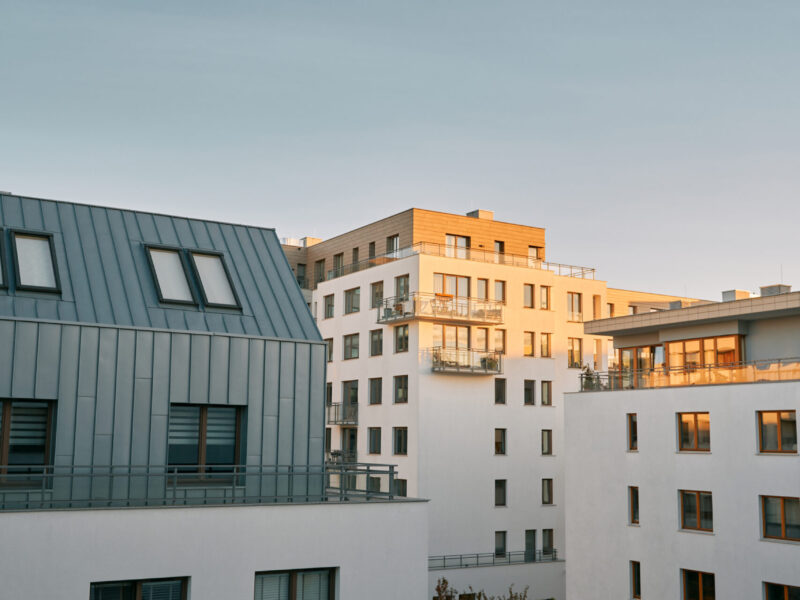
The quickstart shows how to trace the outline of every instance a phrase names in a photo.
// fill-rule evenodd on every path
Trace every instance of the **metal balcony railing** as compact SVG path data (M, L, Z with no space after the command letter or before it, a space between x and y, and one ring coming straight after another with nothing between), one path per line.
M788 358L743 362L666 368L664 367L648 370L615 370L604 372L586 372L581 374L581 391L606 391L704 385L768 382L800 380L800 358Z
M346 404L338 403L327 404L327 423L339 425L358 425L358 404L350 403Z
M580 266L548 262L528 256L493 252L488 250L468 248L460 248L456 246L426 242L420 242L407 247L362 261L327 271L327 280L334 279L352 273L418 254L437 256L536 269L549 271L560 276L588 279L595 279L595 269Z
M449 295L415 292L405 296L401 296L386 298L378 308L378 315L377 322L385 324L417 319L445 320L455 322L470 324L483 324L494 325L503 323L503 303L498 301L474 298L454 297Z
M0 478L0 510L81 509L107 507L180 506L348 501L395 498L396 474L394 466L349 463L314 466L270 466L230 465L209 467L184 465L178 466L155 465L143 466L0 466L5 471Z
M480 375L502 374L502 353L495 351L454 348L435 347L431 349L432 367L433 372L448 373L476 374Z
M332 450L326 453L326 461L330 463L339 464L343 464L356 463L357 459L357 451L353 450Z
M558 560L556 548L550 550L520 551L506 552L502 554L492 553L483 553L452 555L428 556L428 570L435 570L478 567L519 564L539 562L552 562Z

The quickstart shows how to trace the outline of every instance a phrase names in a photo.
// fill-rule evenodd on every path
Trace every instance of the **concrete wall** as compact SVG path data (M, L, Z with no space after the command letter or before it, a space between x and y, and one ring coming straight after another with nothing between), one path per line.
M0 514L0 599L88 598L90 582L173 577L190 577L190 600L251 600L254 596L254 574L258 571L338 567L338 599L349 600L372 598L405 600L426 598L426 555L427 533L425 502L412 502L290 505L27 512Z
M569 555L567 566L567 596L575 600L630 598L629 560L641 562L642 598L680 598L682 568L715 573L716 598L762 598L762 581L800 586L800 544L762 539L759 494L800 497L800 456L758 454L757 410L800 410L800 382L721 385L683 388L569 394L566 400L566 538ZM714 533L680 531L679 489L712 491ZM711 451L700 453L678 452L676 412L710 412ZM628 486L639 486L640 526L628 525ZM626 413L638 413L638 452L627 452Z
M793 316L776 319L767 319L751 321L748 324L748 334L745 339L746 349L745 355L747 361L780 358L795 358L800 357L800 316Z
M55 401L54 465L164 465L167 461L169 403L236 405L247 407L246 446L240 459L247 465L320 465L323 459L324 429L324 346L320 343L286 341L202 333L177 333L168 331L0 319L0 340L4 340L6 355L0 362L0 398L48 400Z

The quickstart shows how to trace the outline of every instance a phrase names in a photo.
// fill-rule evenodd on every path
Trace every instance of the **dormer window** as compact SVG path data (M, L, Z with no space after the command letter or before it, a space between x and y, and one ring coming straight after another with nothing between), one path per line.
M189 284L187 273L180 251L177 249L147 246L148 257L154 274L159 301L162 302L188 304L197 304Z
M21 290L52 292L60 292L60 283L58 275L52 235L47 234L41 234L21 232L12 232L12 246L14 253L16 281L16 287Z
M200 286L204 304L211 307L239 308L240 304L233 287L231 279L222 255L210 252L192 252L190 254Z

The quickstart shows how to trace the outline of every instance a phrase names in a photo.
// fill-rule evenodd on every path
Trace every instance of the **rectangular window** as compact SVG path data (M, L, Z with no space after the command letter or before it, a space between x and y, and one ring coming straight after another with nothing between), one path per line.
M334 295L326 295L323 300L324 306L324 318L326 319L334 317Z
M503 329L494 329L494 350L502 354L506 353L506 331Z
M450 234L446 234L446 242L445 255L448 257L453 257L463 259L467 259L469 255L470 241L470 237Z
M379 378L369 378L369 404L372 405L382 404L382 378L378 377Z
M325 339L326 347L326 358L327 362L332 362L333 358L333 351L334 347L332 338L327 338L329 339Z
M183 304L197 304L189 284L187 271L180 251L176 249L153 247L147 247L147 255L154 275L159 302L169 302Z
M547 357L551 357L551 333L540 333L540 345L541 349L540 356L543 358Z
M797 453L797 435L796 411L758 411L759 433L759 446L760 452L769 453Z
M214 252L193 252L189 253L196 274L204 304L210 307L240 308L240 304L234 288L231 277L223 258L222 254Z
M504 281L496 280L495 283L494 300L504 303L506 302L506 282Z
M535 288L533 284L524 284L523 289L524 290L523 305L526 308L534 308L534 290Z
M368 450L370 454L381 454L381 427L368 427Z
M612 303L607 303L607 313L609 318L613 318L615 315L615 305Z
M359 312L360 308L360 288L355 288L353 289L344 291L345 307L344 313L349 314Z
M349 405L358 404L358 380L342 381L342 400L343 404Z
M530 357L534 357L534 343L535 337L534 332L523 332L524 350L524 355Z
M90 600L181 600L187 597L187 580L183 578L175 578L171 579L118 581L114 582L90 583Z
M525 558L526 562L531 562L535 561L536 545L536 529L531 529L529 530L525 530Z
M344 347L343 358L345 360L359 358L359 333L351 334L343 336L343 343Z
M495 496L494 499L494 506L498 507L502 507L506 506L506 479L496 479L494 483Z
M540 299L539 308L543 310L550 310L550 286L540 286Z
M552 555L554 547L554 540L553 529L543 529L542 532L543 541L542 544L542 553L545 555Z
M627 413L628 451L638 451L638 428L637 413Z
M370 330L370 356L378 356L382 355L382 345L383 329Z
M637 307L633 305L629 305L628 308L628 315L633 315L637 314Z
M395 495L401 497L407 497L407 479L395 479Z
M357 247L352 249L352 261L351 259L352 264L355 264L359 262L359 248Z
M552 381L543 380L541 383L541 406L552 406Z
M42 472L41 468L50 463L50 450L52 435L52 416L53 404L48 402L38 402L3 400L0 404L0 475ZM11 481L23 481L14 477Z
M542 252L543 248L538 246L529 246L528 251L529 265L531 265L542 258Z
M382 305L384 296L383 291L383 280L378 282L371 283L370 289L371 293L371 308L378 308Z
M764 592L765 600L800 600L800 587L764 582Z
M505 253L505 246L504 241L494 241L495 263L503 262L501 260L502 255Z
M409 324L394 326L395 350L396 353L409 351Z
M568 321L577 321L579 322L583 320L582 309L582 294L574 292L567 292L567 299Z
M710 420L709 413L678 413L679 439L679 447L680 451L710 451Z
M330 454L332 446L332 430L330 427L326 427L325 432L325 452Z
M553 479L547 478L542 480L542 504L547 505L553 504Z
M182 404L171 404L169 409L168 442L168 464L179 467L179 472L190 473L207 473L230 472L234 465L239 464L239 444L241 425L241 410L237 407Z
M327 600L331 597L336 587L335 576L336 569L319 569L282 572L256 573L254 600ZM162 597L158 596L150 600L179 600L168 596Z
M763 537L768 538L800 541L800 498L791 497L761 496L762 505Z
M631 579L631 595L633 599L640 599L641 597L640 565L639 561L630 561Z
M408 451L408 431L407 427L393 427L393 453L396 455L407 455Z
M398 376L394 376L394 403L398 404L403 403L404 404L408 402L408 375L400 375Z
M716 598L715 591L715 583L714 574L683 569L682 571L683 587L683 600L713 600Z
M454 275L442 273L434 273L433 286L434 293L439 296L443 296L463 298L468 298L470 295L470 278L466 276Z
M494 451L495 455L506 455L506 429L500 428L495 428Z
M506 379L502 378L495 378L495 404L506 404Z
M582 368L582 338L568 338L568 367L573 368Z
M535 405L535 380L524 380L524 405L532 406Z
M553 434L552 430L548 429L542 429L541 432L541 451L542 455L548 456L553 454Z
M333 387L332 382L327 382L326 385L326 405L331 405L333 400Z
M322 259L315 262L314 267L314 279L315 285L325 280L325 259Z
M338 276L342 274L344 264L343 260L343 253L340 253L333 256L333 266L334 276Z
M474 349L477 350L488 351L488 328L482 328L478 327L480 328L475 328L474 345Z
M386 252L388 255L392 255L396 256L399 252L400 246L399 234L394 235L386 237Z
M371 259L376 257L376 244L373 240L373 242L369 242L368 249L368 258Z
M638 486L628 486L629 494L629 524L639 524L639 490Z
M504 557L506 554L506 541L507 531L495 531L495 557Z
M681 516L681 528L690 530L713 531L713 520L712 497L711 492L694 491L680 490Z
M488 299L488 279L479 278L477 281L476 298L486 300Z
M404 299L408 299L410 291L409 275L407 274L395 278L395 295L398 300Z

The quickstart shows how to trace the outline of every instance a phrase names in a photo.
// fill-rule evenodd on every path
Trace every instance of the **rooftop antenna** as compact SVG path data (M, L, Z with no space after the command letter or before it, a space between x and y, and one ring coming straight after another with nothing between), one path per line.
M784 283L783 278L783 266L781 262L780 267L780 283L782 284Z

